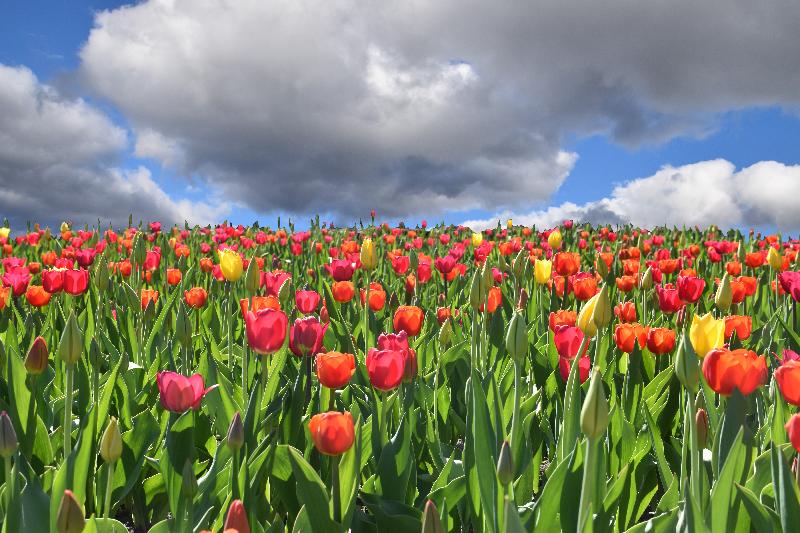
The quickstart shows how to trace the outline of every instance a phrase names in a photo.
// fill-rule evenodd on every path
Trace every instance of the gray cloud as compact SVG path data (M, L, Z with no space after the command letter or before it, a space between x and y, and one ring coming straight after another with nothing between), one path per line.
M99 219L103 222L126 223L129 213L148 219L160 219L166 222L182 222L186 219L201 220L222 213L206 205L172 200L152 178L146 168L121 170L116 167L128 144L127 134L102 113L82 100L65 98L50 86L40 84L31 70L0 65L0 211L17 229L27 221L55 225L64 220L94 223Z

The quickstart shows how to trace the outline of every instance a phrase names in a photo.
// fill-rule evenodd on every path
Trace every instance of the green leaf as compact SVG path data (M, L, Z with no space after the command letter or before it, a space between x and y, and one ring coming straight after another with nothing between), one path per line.
M296 489L298 499L307 508L313 509L312 513L307 513L313 531L327 531L334 532L342 529L329 517L329 499L325 486L313 468L306 461L300 452L293 447L289 447L288 451L293 473L297 484Z

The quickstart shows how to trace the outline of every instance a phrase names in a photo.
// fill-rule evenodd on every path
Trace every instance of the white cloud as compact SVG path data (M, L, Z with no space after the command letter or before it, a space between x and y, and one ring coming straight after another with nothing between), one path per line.
M413 1L392 3L235 0L151 0L99 14L82 53L81 75L89 87L118 107L132 125L138 153L158 160L185 175L203 175L233 201L241 202L258 212L331 213L349 221L375 207L384 217L431 214L475 208L519 210L546 204L569 171L575 156L562 149L564 136L606 133L622 144L638 145L677 136L709 133L718 112L755 105L796 106L800 98L799 4L788 0L770 0L771 8L749 2L672 0L547 2Z
M160 219L166 222L200 221L208 222L226 214L230 209L226 202L218 206L181 200L175 201L154 181L146 167L123 171L116 166L128 145L126 133L103 114L83 100L65 98L53 88L39 83L31 71L22 67L11 67L0 64L0 211L18 227L28 220L54 225L63 220L94 223L99 219L103 222L126 223L129 213L145 219Z
M744 226L768 226L791 231L800 230L800 211L796 207L796 200L800 195L800 165L791 166L773 161L763 161L737 171L733 164L723 159L719 159L689 164L678 167L666 166L651 176L632 180L615 188L609 197L581 205L566 203L556 207L524 213L504 211L486 219L463 222L474 230L496 226L497 222L512 218L517 224L534 225L541 228L551 227L566 219L596 223L622 224L629 223L642 227L695 225L704 226L715 224L721 227Z

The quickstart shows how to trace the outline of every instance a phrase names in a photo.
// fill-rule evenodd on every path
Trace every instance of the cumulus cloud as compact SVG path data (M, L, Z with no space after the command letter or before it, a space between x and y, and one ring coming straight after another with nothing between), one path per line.
M65 98L54 89L39 82L31 71L23 67L11 67L0 64L0 212L18 226L29 220L55 225L63 220L94 223L99 219L103 222L125 223L129 213L148 219L160 219L166 222L203 221L226 214L227 206L212 207L207 204L174 200L163 191L144 167L122 170L116 166L128 144L127 133L116 125L106 116L83 100Z
M603 224L618 224L631 223L640 227L696 225L703 226L715 224L721 227L745 226L767 226L795 232L800 226L800 211L796 207L796 200L800 194L800 165L789 166L773 161L763 161L737 171L733 164L723 159L718 159L690 164L678 167L666 166L651 176L635 179L615 187L609 197L581 205L568 203L546 209L523 213L505 211L487 219L466 221L464 224L475 229L481 229L497 225L498 221L511 218L517 223L545 228L553 226L566 219Z
M228 197L257 211L330 212L349 221L374 207L387 217L476 209L516 210L545 205L571 169L576 156L561 148L565 136L603 133L626 145L656 142L678 135L702 135L713 129L715 112L760 104L796 105L800 94L799 5L791 0L772 0L770 9L743 0L612 2L484 2L480 1L336 2L235 0L151 0L99 14L82 53L81 77L95 93L116 105L131 123L138 153L158 160L182 174L204 176Z

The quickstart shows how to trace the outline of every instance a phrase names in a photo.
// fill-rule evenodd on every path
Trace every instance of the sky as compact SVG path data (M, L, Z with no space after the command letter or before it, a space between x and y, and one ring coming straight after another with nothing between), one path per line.
M0 1L0 214L19 227L29 221L122 224L129 218L206 224L220 222L275 224L278 215L302 225L316 214L342 225L367 219L372 208L383 221L464 223L475 228L494 226L501 219L548 228L567 218L598 223L654 225L709 225L774 229L796 234L800 228L800 53L800 4L794 1L686 0L533 1L411 0L399 3L354 1L150 0L137 2L57 0Z

